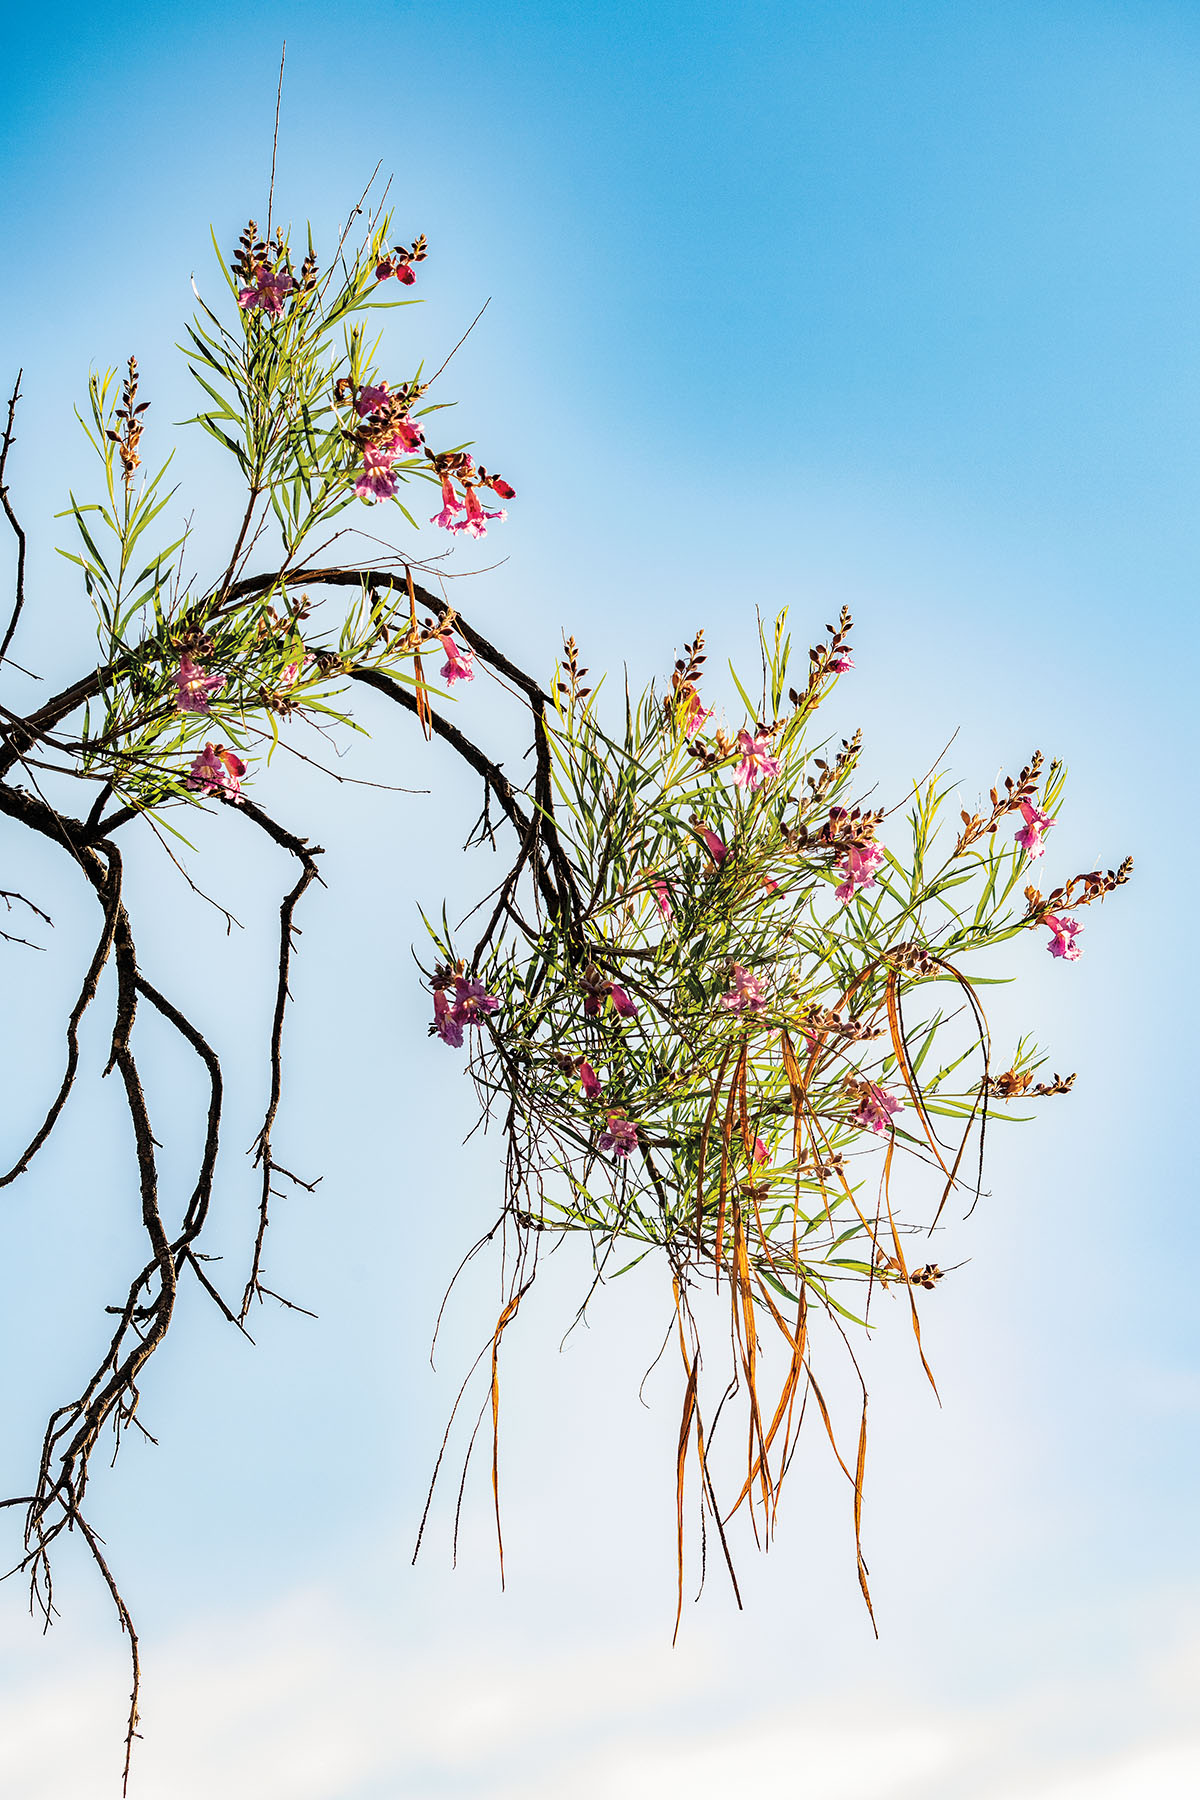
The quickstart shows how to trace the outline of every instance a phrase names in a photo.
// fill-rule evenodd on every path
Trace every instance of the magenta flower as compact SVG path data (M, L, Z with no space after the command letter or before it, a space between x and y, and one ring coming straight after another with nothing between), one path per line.
M390 442L391 452L407 455L415 454L423 447L423 429L419 422L406 415L397 421L395 431Z
M1055 819L1030 802L1021 802L1020 807L1025 823L1015 834L1015 842L1033 859L1044 855L1043 833L1056 824Z
M599 1140L600 1149L611 1153L614 1157L625 1158L638 1146L637 1127L622 1112L614 1111L607 1114L607 1127Z
M253 271L253 285L243 288L239 293L239 306L243 311L250 312L259 308L272 317L282 316L285 297L295 289L296 285L292 277L286 272L272 273L266 265L260 264Z
M455 980L455 992L452 1016L458 1024L481 1025L483 1016L498 1009L500 1001L487 990L484 984L476 979L459 976Z
M578 1072L584 1097L590 1100L598 1096L603 1088L603 1083L587 1060L581 1059L578 1066Z
M712 715L712 709L704 709L699 693L694 688L690 688L686 698L687 710L682 719L685 736L690 740L699 732L705 723Z
M769 1151L762 1137L758 1135L756 1139L753 1154L753 1162L758 1165L764 1165L769 1159Z
M362 419L387 405L391 397L388 382L385 380L377 386L367 385L360 389L356 403L357 414Z
M415 283L415 275L410 258L388 256L381 259L374 270L378 282L394 277L407 286Z
M836 889L836 898L846 905L858 889L868 889L875 886L874 873L884 862L884 854L876 844L860 845L846 848L841 864L835 866L835 873L841 874L843 879Z
M1051 940L1047 947L1053 957L1076 961L1082 954L1082 946L1076 941L1083 928L1080 922L1072 918L1047 914L1042 921L1051 931Z
M461 680L473 680L475 671L473 666L474 654L469 650L461 650L457 647L451 634L447 632L442 634L440 640L448 658L441 670L441 677L449 684Z
M698 833L718 867L722 864L728 854L727 846L715 831L703 826L696 826Z
M241 804L241 778L246 774L246 763L233 752L218 744L206 743L203 753L195 758L185 784L200 793L219 795L234 804Z
M830 671L838 674L846 672L854 668L853 660L849 652L844 651L837 654L830 659L829 667Z
M443 504L441 512L432 516L430 522L440 526L444 529L452 531L456 529L453 516L464 509L464 503L458 496L449 477L443 475L441 482Z
M499 476L493 476L487 484L501 499L512 500L515 496L516 490L508 481Z
M390 451L381 446L366 444L363 451L363 470L354 488L355 495L365 501L377 501L393 498L397 490L398 479L393 470L393 458Z
M769 754L769 740L761 734L751 735L747 730L740 730L737 741L742 754L735 771L735 783L752 791L756 790L763 781L776 778L780 771L780 761Z
M780 884L772 878L764 876L762 886L770 895L780 891Z
M859 1102L849 1121L860 1129L883 1135L890 1129L891 1117L902 1110L901 1103L883 1087L865 1082L860 1095Z
M177 688L177 709L182 712L194 712L208 714L210 710L210 696L224 685L224 678L218 675L210 677L187 656L183 654L174 680Z
M609 990L615 1012L622 1018L629 1019L636 1017L638 1009L625 990L616 983L612 983Z
M504 521L507 517L506 509L487 510L483 508L476 487L466 487L465 492L465 517L450 524L446 528L456 533L462 533L480 539L487 535L487 521Z
M766 1003L759 978L735 962L731 968L732 987L719 998L721 1006L732 1012L762 1011Z
M668 921L671 917L673 911L668 884L660 878L653 878L650 883L650 887L663 919Z
M450 1000L445 991L436 989L433 996L434 1008L434 1031L441 1040L452 1047L459 1048L463 1043L463 1025L454 1015Z

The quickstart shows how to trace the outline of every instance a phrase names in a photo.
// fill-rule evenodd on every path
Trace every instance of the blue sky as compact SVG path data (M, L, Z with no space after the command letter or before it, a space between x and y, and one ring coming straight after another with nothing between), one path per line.
M393 172L400 228L430 236L419 307L398 316L393 342L440 359L489 295L490 309L450 369L464 430L519 486L496 571L472 586L472 613L529 663L545 667L565 626L594 666L661 671L700 622L720 653L746 645L754 613L788 605L801 638L851 604L859 668L835 697L841 725L866 729L872 774L897 794L958 729L949 760L971 799L1038 744L1073 770L1053 860L1065 872L1134 851L1137 883L1088 923L1087 956L1067 969L1031 948L1001 1016L1033 1024L1078 1092L995 1149L989 1201L946 1247L970 1262L925 1307L944 1410L922 1388L900 1323L870 1348L874 1427L865 1534L883 1635L876 1645L858 1604L847 1511L814 1442L768 1559L743 1558L744 1617L714 1583L671 1652L674 1388L635 1389L662 1333L663 1299L638 1273L558 1352L577 1294L569 1255L506 1350L508 1594L498 1595L483 1480L468 1494L459 1569L450 1571L448 1495L416 1572L407 1558L446 1408L492 1304L486 1271L461 1292L434 1376L424 1358L442 1287L500 1195L495 1142L459 1147L470 1099L429 1045L408 949L425 903L478 879L458 849L473 790L382 713L355 770L434 794L385 797L275 776L272 806L326 844L329 882L307 914L283 1141L322 1187L278 1210L272 1271L321 1321L263 1314L254 1353L194 1306L144 1393L157 1450L130 1444L93 1503L142 1625L147 1678L136 1793L302 1800L717 1795L759 1779L812 1800L1124 1800L1192 1794L1200 1781L1194 1519L1200 1370L1195 1351L1190 792L1195 736L1200 243L1200 15L1190 5L984 5L340 6L71 7L9 15L1 113L7 250L0 273L6 371L25 364L26 415L11 484L30 531L37 612L15 653L52 673L73 673L90 631L51 518L86 471L69 418L90 370L137 352L160 433L190 405L175 344L197 283L215 288L208 223L227 239L263 208L279 40L289 40L277 205L326 239L377 161ZM11 1301L1 1329L0 1468L18 1490L42 1419L89 1356L132 1240L127 1151L96 1022L72 1127L0 1209ZM235 1268L253 1195L240 1153L256 1128L277 862L222 816L205 836L209 878L248 926L231 940L152 856L129 847L143 912L142 961L190 997L226 1043L233 1096L217 1230ZM0 1621L0 1786L34 1800L89 1800L115 1791L124 1655L87 1567L64 1557L56 1630L41 1641L13 1591ZM11 1138L55 1077L72 960L5 958L10 993L33 1023L1 1053ZM147 1028L169 1168L188 1164L187 1068ZM15 847L67 946L91 909L52 861ZM202 442L183 434L179 462L203 547L226 484Z

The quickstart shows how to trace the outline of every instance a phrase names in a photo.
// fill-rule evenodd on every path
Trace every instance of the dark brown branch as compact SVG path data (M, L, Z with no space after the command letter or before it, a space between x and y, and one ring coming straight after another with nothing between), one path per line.
M282 1093L282 1034L289 993L288 980L293 949L294 915L298 904L311 882L320 879L315 858L324 853L320 846L310 846L308 840L287 831L252 801L244 800L239 810L302 864L300 877L281 905L277 986L269 1054L271 1076L270 1093L264 1121L254 1147L254 1162L262 1171L258 1226L250 1270L238 1318L243 1324L254 1299L267 1291L261 1286L262 1253L267 1227L272 1174L289 1174L272 1160L271 1135Z
M0 665L4 661L19 622L24 604L24 581L26 550L26 536L12 507L5 478L8 455L13 441L13 429L16 406L20 397L20 382L23 371L19 370L12 394L9 400L7 418L0 454L0 504L17 539L17 557L14 606L0 648Z

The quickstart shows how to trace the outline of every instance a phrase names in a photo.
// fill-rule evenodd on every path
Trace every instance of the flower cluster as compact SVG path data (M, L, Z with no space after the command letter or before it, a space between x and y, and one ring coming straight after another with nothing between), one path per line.
M503 508L491 510L483 508L479 490L486 487L502 499L515 498L515 489L501 476L476 465L469 452L454 452L435 455L427 450L426 454L441 485L442 507L429 521L454 534L463 534L478 539L485 537L488 521L505 521L508 512Z
M242 803L241 782L246 773L246 764L235 752L220 744L206 743L203 751L193 762L185 785L201 794L217 796L235 804Z
M404 285L412 285L415 281L415 264L425 259L427 252L427 241L424 234L419 234L413 241L410 247L397 246L388 254L382 255L375 268L375 278L379 283L393 277Z
M451 1047L463 1047L465 1026L480 1026L485 1016L497 1010L500 1002L483 983L460 970L456 972L440 964L433 977L434 1019L429 1031Z

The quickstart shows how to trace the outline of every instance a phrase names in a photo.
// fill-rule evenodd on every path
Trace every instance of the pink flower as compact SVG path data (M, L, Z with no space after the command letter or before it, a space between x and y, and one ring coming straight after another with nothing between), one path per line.
M696 826L697 832L709 851L715 863L720 866L728 854L727 846L715 831L703 826Z
M755 1164L760 1165L765 1164L769 1159L769 1151L762 1137L758 1135L756 1139L753 1154L753 1160Z
M447 530L453 531L457 528L454 522L454 514L464 509L464 503L458 496L449 477L443 475L441 482L443 504L441 512L432 516L430 522L438 525Z
M499 1009L499 1000L490 994L483 983L474 978L456 977L452 1017L460 1025L465 1024L480 1025L484 1015Z
M389 383L385 380L378 385L365 385L360 389L356 403L356 410L359 417L363 418L386 406L390 400Z
M1044 855L1043 833L1056 823L1055 819L1030 802L1021 802L1019 807L1026 823L1015 833L1015 842L1033 859Z
M1082 946L1076 941L1084 926L1075 919L1064 916L1047 915L1040 921L1051 930L1051 940L1047 947L1053 957L1076 961L1082 954Z
M363 470L354 488L355 495L366 502L390 499L396 494L398 479L393 470L393 458L389 449L367 443L363 451Z
M607 1114L607 1128L598 1141L600 1149L611 1153L614 1157L625 1158L638 1146L637 1128L622 1112L612 1111Z
M314 663L315 659L313 655L306 653L301 662L294 661L285 666L280 677L280 687L289 688L295 685L303 672Z
M673 910L668 885L663 879L655 878L650 881L650 887L663 919L667 920L671 918Z
M732 1012L762 1011L766 1003L759 978L735 962L731 968L732 987L719 998L721 1006Z
M434 1031L442 1041L455 1048L461 1047L463 1043L463 1025L454 1015L449 997L444 990L436 990L433 997L434 1009Z
M449 684L461 680L473 680L475 671L473 667L474 655L470 650L460 650L456 645L451 634L448 632L441 635L441 642L448 659L441 669L441 677Z
M423 429L419 422L406 415L396 422L396 428L390 443L391 452L409 455L414 454L420 450L423 444Z
M846 672L854 668L853 660L849 652L844 651L835 655L830 659L829 666L830 671L838 674Z
M235 804L241 804L241 778L246 774L246 763L233 752L218 744L206 743L203 753L194 760L185 784L194 790L207 794L216 794Z
M630 1019L636 1017L638 1009L625 990L616 983L612 983L609 990L615 1012L622 1018Z
M502 499L510 500L515 497L515 489L508 481L498 475L492 477L487 485Z
M260 264L253 271L253 284L239 291L239 306L243 311L250 312L259 308L272 317L282 316L285 297L294 290L296 285L292 277L287 272L272 273L266 265Z
M777 778L780 771L780 761L769 754L769 740L761 734L751 735L747 730L740 730L737 741L742 755L735 771L735 783L753 792L765 780Z
M415 273L409 258L388 256L381 259L375 269L376 280L381 282L392 277L407 285L412 285L415 281Z
M881 1086L865 1083L862 1089L858 1105L852 1114L850 1122L861 1130L869 1130L879 1135L885 1135L890 1127L891 1117L902 1110L901 1103Z
M598 1096L602 1090L603 1084L590 1064L586 1059L581 1059L578 1066L578 1071L584 1096L589 1100Z
M182 712L193 712L208 714L210 710L210 696L224 685L224 678L220 676L209 676L185 654L181 657L179 669L173 679L177 687L177 709Z
M877 845L868 844L861 846L851 846L845 850L841 864L835 867L835 872L842 875L843 879L836 889L836 898L846 905L858 889L868 889L875 886L874 873L884 862L884 854Z
M487 535L487 521L504 521L508 515L505 509L487 510L483 509L476 487L465 488L465 518L451 523L445 527L455 533L463 533L479 539ZM440 517L433 522L442 522Z
M687 710L683 716L682 724L685 736L690 740L699 732L705 723L712 715L712 709L704 709L699 693L694 688L690 688L686 697Z
M765 877L762 884L764 888L768 893L773 894L780 891L779 883L770 877Z

